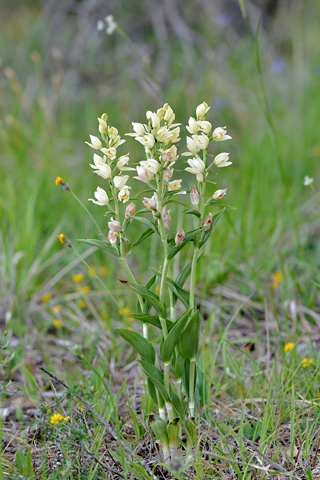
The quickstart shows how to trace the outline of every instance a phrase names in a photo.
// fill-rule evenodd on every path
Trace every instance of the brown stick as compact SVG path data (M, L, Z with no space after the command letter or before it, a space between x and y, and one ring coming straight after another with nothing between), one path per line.
M68 385L54 375L49 372L43 367L39 367L40 369L67 389L68 391L85 405L87 409L91 411L97 418L106 428L111 436L119 443L120 443L126 452L130 454L130 456L136 460L143 465L147 472L154 480L158 480L156 476L152 472L150 468L145 461L140 458L137 458L131 450L123 441L119 439L116 433L113 429L96 411L89 403L80 396L72 391Z

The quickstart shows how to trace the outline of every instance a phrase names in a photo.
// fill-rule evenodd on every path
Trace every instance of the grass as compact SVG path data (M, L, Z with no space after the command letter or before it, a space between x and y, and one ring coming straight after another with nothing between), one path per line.
M10 343L1 352L3 385L12 378L15 396L2 392L2 448L0 478L135 478L151 478L139 461L144 460L159 478L235 478L246 479L283 478L315 478L319 454L319 296L318 195L302 185L305 174L318 178L319 142L317 126L320 99L317 49L319 33L315 22L317 6L285 18L282 9L272 25L272 32L261 34L261 66L276 137L272 139L263 109L265 104L250 41L245 36L229 46L227 34L213 40L205 23L201 34L209 43L204 52L197 46L188 54L173 40L170 56L171 67L158 98L142 91L144 83L122 73L130 54L124 38L94 40L100 53L114 49L114 68L104 67L111 79L107 96L99 80L80 83L71 94L70 68L62 62L56 78L48 67L48 58L33 53L40 50L46 25L36 6L7 23L1 33L0 54L4 63L1 69L0 96L1 124L0 237L1 298L0 321ZM234 139L230 147L235 167L219 175L219 187L228 186L228 203L238 208L225 214L206 251L199 275L197 296L203 317L203 355L198 359L204 373L198 379L197 398L204 406L195 429L196 445L190 469L162 464L147 421L141 413L142 396L135 353L116 335L114 327L133 324L119 315L117 307L88 273L86 267L57 241L56 235L62 231L71 239L97 236L93 225L70 195L54 186L55 176L61 175L85 203L99 183L87 170L91 154L84 144L104 109L121 132L130 131L130 120L142 121L145 111L168 101L185 124L203 98L211 103L216 125L227 125ZM108 268L101 277L122 307L134 308L133 298L118 286L118 267L109 257L77 244L91 266ZM150 278L149 264L154 264L158 245L156 241L131 262L140 280ZM81 395L117 433L117 441L106 428L73 394ZM39 370L43 365L70 386L70 392ZM285 69L278 74L271 70L276 56L273 47L285 60ZM277 289L270 288L272 271L280 269L285 277ZM57 425L49 423L53 413L72 418ZM88 207L103 229L105 220L91 203ZM126 141L134 158L141 159L134 141ZM15 22L23 26L24 38L14 38ZM96 63L89 58L84 60L83 71L89 72ZM71 276L83 271L85 279L79 285ZM136 453L132 459L125 451L121 439ZM212 56L220 43L228 53ZM286 353L282 347L291 340L296 346ZM313 358L314 364L302 365L303 358ZM91 286L87 293L77 291L79 286ZM52 296L47 302L40 299L46 291ZM61 320L62 326L55 326L54 319ZM60 312L49 311L60 304Z

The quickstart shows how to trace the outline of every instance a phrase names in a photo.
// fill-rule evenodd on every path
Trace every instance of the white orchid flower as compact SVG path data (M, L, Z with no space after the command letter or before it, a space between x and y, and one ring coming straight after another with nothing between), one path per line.
M304 177L304 180L303 185L305 186L309 186L314 182L314 178L310 177L308 175Z
M132 177L138 180L140 180L146 183L154 179L154 174L148 170L146 170L142 167L141 166L137 166L136 169L138 176L139 177Z
M98 155L96 153L93 155L93 159L94 165L90 164L91 168L95 169L99 167L100 165L104 165L106 162L106 156L102 156L104 157L102 158Z
M115 176L113 180L114 180L114 184L116 188L120 190L121 189L124 187L126 183L129 178L129 175L126 175L122 176Z
M208 121L199 121L201 131L205 134L208 135L210 134L212 128L212 124Z
M152 134L147 134L142 137L136 137L136 140L144 146L144 147L151 148L154 146L155 140Z
M157 160L153 159L149 159L145 161L140 161L140 166L149 172L150 172L153 174L154 174L158 173L160 166L159 162Z
M102 153L104 153L110 160L114 160L116 157L116 149L112 147L110 148L102 148L100 149Z
M119 200L125 203L129 200L130 196L130 191L131 187L124 185L122 189L119 191L118 196Z
M188 160L188 164L191 166L184 169L190 173L195 174L198 181L199 182L203 182L203 174L205 170L205 164L202 160L197 158L193 158Z
M96 200L89 198L88 201L91 201L96 204L100 206L104 206L108 204L109 201L108 196L105 190L99 187L98 186L95 192L94 191L94 196L96 199Z
M197 106L196 111L197 120L201 120L202 122L205 118L205 116L208 112L210 108L206 102L203 102L203 103Z
M98 137L90 135L90 137L91 143L87 142L84 143L88 144L91 148L99 150L102 148L102 143Z
M228 161L229 159L229 153L224 152L219 154L214 158L214 159L213 163L218 167L225 167L230 165L233 163Z
M97 166L93 173L94 173L105 179L111 178L112 174L112 172L110 166L107 164L103 164Z
M219 189L214 192L213 197L212 195L213 200L221 199L222 198L226 195L227 189L227 188L223 189Z
M227 132L226 127L218 127L213 131L212 138L215 142L224 141L232 138L231 136L226 134Z
M178 179L180 180L176 180L169 182L168 187L168 191L175 191L180 189L181 187L181 185L182 179Z
M186 128L189 132L191 134L196 134L200 128L200 122L198 122L192 117L190 117L188 122L188 126L186 126Z
M202 135L193 135L192 138L195 143L200 150L204 150L208 147L209 141L208 137L206 135L200 134Z

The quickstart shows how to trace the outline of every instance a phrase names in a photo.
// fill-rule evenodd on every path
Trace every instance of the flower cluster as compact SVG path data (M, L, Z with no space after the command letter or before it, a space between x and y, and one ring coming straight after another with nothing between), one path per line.
M67 421L72 422L72 420L69 416L65 417L61 414L60 413L56 413L52 415L50 419L50 424L56 425L64 421L69 422Z

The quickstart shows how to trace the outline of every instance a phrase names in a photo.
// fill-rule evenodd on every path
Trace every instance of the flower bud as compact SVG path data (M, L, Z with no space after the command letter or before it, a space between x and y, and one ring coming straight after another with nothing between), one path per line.
M210 108L206 102L201 103L203 104L198 105L197 109L196 107L196 112L197 120L201 120L202 122L205 118L205 114L206 115Z
M221 199L222 198L226 195L227 189L227 188L223 189L220 189L214 192L213 196L213 200Z
M212 219L213 217L212 213L209 213L205 219L203 225L207 228L203 229L206 231L209 230L210 227L212 223Z
M166 210L166 206L162 207L162 219L163 225L165 229L169 229L171 221L170 213L171 212Z
M102 143L98 137L90 135L90 137L91 143L87 142L84 143L88 144L91 148L98 150L102 148Z
M99 126L99 132L102 134L106 133L107 129L107 124L105 120L101 118L98 118Z
M131 218L135 214L136 210L136 206L132 201L126 208L125 213L125 217L127 220Z
M118 239L118 234L115 232L110 230L107 237L110 243L112 244L116 244Z
M176 245L178 245L182 243L184 241L185 237L185 232L183 228L181 228L177 233L175 237L175 241Z
M199 195L196 189L192 185L190 195L191 203L195 206L199 204Z
M62 234L57 235L57 237L60 241L63 244L67 247L71 247L71 243L64 234L60 233Z
M157 195L155 192L154 195L150 198L145 197L142 202L145 206L147 208L150 210L155 211L157 211L158 207L158 202Z
M114 186L118 189L120 190L121 189L125 186L126 183L129 178L128 174L123 176L115 176L113 180L114 182Z
M154 174L140 166L137 166L136 168L138 176L139 177L133 177L135 178L142 181L146 183L154 179Z
M163 180L168 183L172 177L173 173L174 170L169 168L168 166L163 172Z
M58 176L55 180L55 184L58 185L60 184L64 190L70 190L70 188L69 184L66 183L62 178Z
M121 231L122 228L120 222L116 221L112 217L110 222L108 222L108 226L110 230L110 231L115 232L117 233Z

